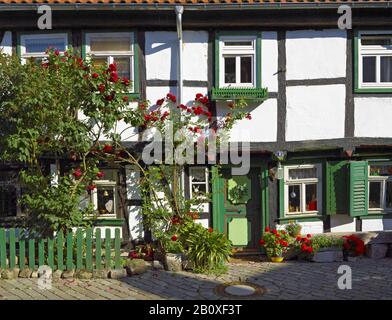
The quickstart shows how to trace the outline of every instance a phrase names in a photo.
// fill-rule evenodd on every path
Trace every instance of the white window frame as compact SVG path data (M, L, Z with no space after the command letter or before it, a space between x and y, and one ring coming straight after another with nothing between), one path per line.
M374 164L376 163L369 164L368 170L369 174L368 177L368 208L369 212L378 212L382 211L384 213L391 213L392 211L392 207L388 208L387 206L386 208L386 183L388 182L392 182L392 175L388 176L371 176L370 173L370 167L373 166L384 166L382 165L392 166L392 163L388 163L382 162L384 163L380 163ZM381 206L378 208L370 208L370 183L373 182L377 182L381 183L380 196L380 202Z
M284 210L285 216L314 216L319 214L322 209L322 164L306 164L304 165L289 165L284 167ZM300 207L301 211L299 212L289 212L289 185L300 185L301 191ZM313 211L306 211L306 196L305 189L306 184L317 184L317 210ZM316 178L301 179L293 180L289 180L289 170L294 169L311 169L316 167Z
M228 87L239 88L243 87L248 88L256 88L256 73L257 63L256 58L257 54L256 51L257 45L256 47L257 35L252 36L223 36L219 37L219 60L220 70L219 79L220 87ZM225 83L225 64L224 57L236 57L236 83ZM241 83L241 68L240 57L247 57L252 56L252 66L251 75L252 81L249 83ZM252 46L225 46L225 42L229 42L227 41L252 42Z
M69 45L68 40L68 34L66 33L47 33L43 34L41 33L39 34L24 34L20 35L20 55L22 59L23 62L30 58L43 58L41 59L48 57L48 56L49 55L44 52L30 53L26 53L26 40L44 39L53 38L62 38L64 41L65 46L65 50L67 50ZM59 52L64 53L64 50Z
M361 42L362 36L371 35L392 35L392 31L385 31L376 30L372 31L362 31L358 32L358 89L379 88L392 88L392 82L381 82L380 66L381 62L381 57L386 56L392 56L392 45L386 48L382 46L372 45L374 46L362 46ZM363 82L363 63L362 58L365 56L376 56L376 82L373 83Z
M189 167L189 193L190 199L193 199L193 188L192 190L193 185L205 185L206 187L206 193L209 193L209 172L208 167L192 166L193 167ZM205 182L195 182L197 183L192 182L192 176L193 178L192 170L195 169L201 169L199 168L203 168L205 172ZM209 212L209 203L208 201L200 204L201 208L202 208L203 212Z
M90 196L90 200L93 205L95 211L99 210L98 209L98 188L101 187L108 187L113 188L114 199L113 210L114 208L113 213L109 214L99 214L97 211L97 217L100 218L106 218L104 217L110 218L117 217L118 209L118 194L117 181L109 180L94 180L93 182L96 186L96 188L91 191Z
M135 80L134 78L135 70L135 55L134 36L134 32L86 32L85 35L85 40L86 56L90 55L98 57L107 57L107 65L113 63L115 58L125 58L129 57L130 61L130 74L131 88L131 92L134 92L135 88L134 84ZM99 38L102 37L110 37L114 38L119 37L117 38L129 37L130 39L131 46L129 51L117 52L119 51L103 51L95 52L91 51L90 45L93 38Z

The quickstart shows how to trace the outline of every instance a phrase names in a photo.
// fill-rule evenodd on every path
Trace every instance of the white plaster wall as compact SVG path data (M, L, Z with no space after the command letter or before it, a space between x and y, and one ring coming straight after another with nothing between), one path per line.
M197 223L201 225L206 228L209 228L209 219L197 219L196 218L195 223Z
M330 217L331 221L330 219L331 232L355 232L356 230L356 218L352 218L351 216L345 215L331 215Z
M208 81L208 31L184 31L183 36L183 74L184 80L191 80Z
M392 219L363 219L362 222L362 231L366 232L369 231L375 231L392 230Z
M145 51L146 73L146 79L148 80L152 79L177 80L177 67L176 63L178 46L177 45L177 32L172 32L161 31L157 32L145 32Z
M286 141L310 140L325 139L344 138L345 116L345 85L325 85L323 86L294 86L286 88L287 102L286 129Z
M159 31L157 32L146 32L145 36L146 72L146 76L147 80L155 79L170 80L177 80L178 42L177 32ZM207 61L208 53L208 32L204 31L184 31L183 36L183 72L184 80L194 80L207 81L208 77L207 69L208 67Z
M277 99L268 99L260 105L249 103L245 111L250 112L253 120L244 119L237 122L231 130L230 141L268 142L276 141L277 135ZM222 102L217 103L217 116L220 118L224 117L229 111L226 103Z
M262 35L261 56L261 60L262 68L261 73L262 87L267 87L269 92L278 92L278 51L277 32L263 32Z
M12 55L12 35L11 31L6 31L0 44L0 52L3 53L10 55Z
M140 206L128 206L128 210L129 220L128 218L130 236L131 240L143 239L144 235L142 209Z
M311 235L323 233L323 221L300 222L299 222L297 221L298 224L302 226L301 233L302 234L313 234ZM277 225L276 228L280 230L283 229L287 225L285 224L280 224L282 225Z
M354 99L355 111L354 110L355 126L354 135L357 137L392 137L392 127L391 123L392 115L392 97L361 97Z
M337 29L327 29L319 31L309 30L288 31L286 34L286 61L287 65L286 80L295 80L325 78L345 77L346 73L346 31Z

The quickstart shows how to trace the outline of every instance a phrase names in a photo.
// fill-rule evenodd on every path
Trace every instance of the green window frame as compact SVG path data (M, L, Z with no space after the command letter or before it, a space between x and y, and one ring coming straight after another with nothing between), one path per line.
M238 32L220 31L215 32L215 85L212 91L212 100L230 100L244 98L242 99L262 101L266 99L268 94L267 89L261 87L261 55L262 33L258 32L236 31ZM233 85L224 83L224 77L223 54L235 59L235 80ZM241 58L252 57L251 64L251 82L241 83L241 77L240 70L242 62ZM222 46L230 41L230 45ZM242 41L243 45L238 46Z
M284 165L284 178L279 180L279 220L281 221L285 220L292 221L298 220L305 221L317 221L324 211L324 167L323 162L313 162L311 163L288 163ZM300 190L299 191L300 200L299 205L302 209L297 213L293 212L288 214L289 202L289 186L299 186ZM300 179L296 182L288 179L288 174L290 169L316 169L316 176L309 179ZM306 207L306 185L313 185L316 184L317 192L317 210L301 210Z
M88 40L90 36L94 35L98 37L103 36L108 36L113 35L114 37L117 35L129 35L131 39L131 47L132 45L131 53L124 54L126 56L131 58L131 70L133 79L131 79L133 86L133 90L126 95L132 99L138 99L140 96L140 91L139 68L139 46L136 40L136 34L135 30L131 30L127 29L128 30L84 30L82 33L82 58L84 59L88 57L90 51L89 46ZM118 54L120 57L122 54Z
M373 45L369 45L368 48L362 48L361 42L362 36L370 36L383 35L392 36L392 30L356 30L354 33L354 92L359 93L392 93L392 82L385 82L385 87L380 80L380 74L381 64L380 60L382 56L383 57L392 56L392 45L388 45L387 48L382 49L381 46ZM374 84L369 83L367 84L362 83L361 77L362 77L362 56L374 57L376 65L375 66L376 78Z
M22 59L26 59L29 55L29 57L43 58L47 55L42 52L33 53L25 56L24 41L27 38L33 38L37 39L42 38L50 38L57 35L64 37L65 41L65 51L72 45L72 33L67 30L58 30L54 31L48 30L49 31L29 32L18 32L16 35L17 44L16 49L17 56Z

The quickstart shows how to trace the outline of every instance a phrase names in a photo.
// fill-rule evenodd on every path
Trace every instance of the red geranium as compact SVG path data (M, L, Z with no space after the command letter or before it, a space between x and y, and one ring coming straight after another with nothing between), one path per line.
M175 235L174 234L171 238L172 241L177 241L178 237Z
M362 255L366 252L364 241L356 236L355 235L351 235L349 236L342 236L345 240L344 245L343 243L344 250L347 255L354 256Z
M104 177L104 172L101 171L96 174L97 178L101 178Z
M83 174L81 169L79 168L78 168L72 173L74 177L78 179L79 178L83 175L81 174Z
M92 76L92 78L96 79L97 78L100 76L96 73L93 73Z

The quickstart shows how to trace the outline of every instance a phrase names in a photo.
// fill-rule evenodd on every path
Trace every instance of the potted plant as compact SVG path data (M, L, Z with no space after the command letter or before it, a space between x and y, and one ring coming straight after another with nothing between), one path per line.
M275 229L271 231L269 227L267 227L264 234L262 239L260 240L260 244L265 248L267 255L272 262L282 262L284 259L283 254L288 251L289 245L290 237L285 230L277 230Z
M292 237L295 238L301 234L302 226L300 224L293 222L295 223L290 223L287 225L285 227L286 232Z
M363 255L365 252L365 245L363 240L354 235L349 235L351 236L343 236L344 240L343 247L343 254L345 259L348 260L348 257L354 257Z

